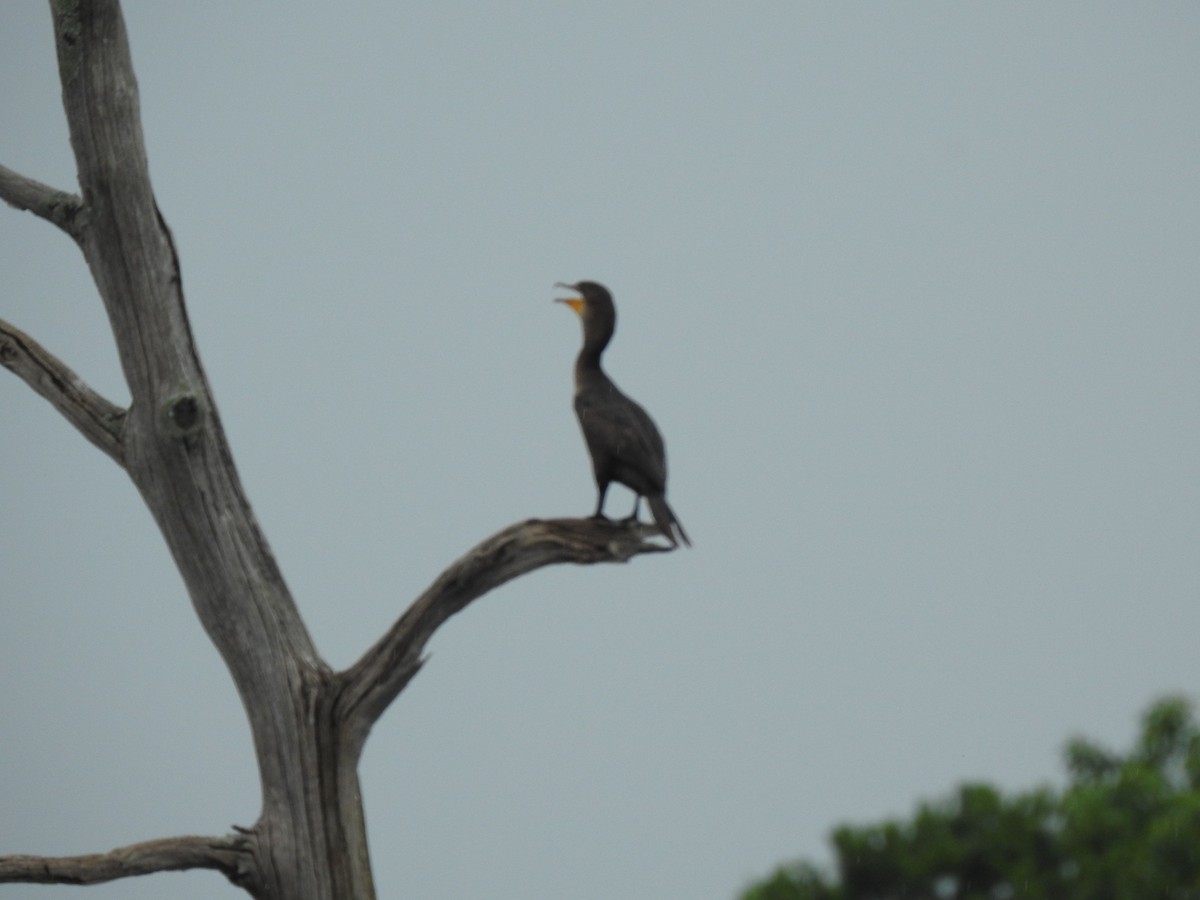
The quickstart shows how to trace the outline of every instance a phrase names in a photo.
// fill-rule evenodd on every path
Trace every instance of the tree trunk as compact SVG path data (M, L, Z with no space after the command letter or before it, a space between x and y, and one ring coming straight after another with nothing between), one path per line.
M109 315L132 400L122 433L125 467L163 533L202 623L227 664L249 716L263 790L262 816L250 835L258 875L246 885L256 897L301 900L374 897L356 772L358 748L347 746L333 712L330 672L319 658L241 488L207 381L194 346L184 304L180 269L169 230L158 211L149 180L135 80L122 15L117 0L78 0L52 3L63 94L87 220L76 234Z
M561 562L625 561L637 554L670 549L644 539L657 532L654 526L571 519L520 522L485 540L451 566L351 668L335 673L319 656L243 492L186 316L179 260L150 185L134 73L118 0L51 0L63 98L79 175L80 196L56 190L0 166L0 197L55 224L78 243L89 265L112 327L132 403L124 410L88 388L70 369L26 334L0 320L0 363L24 379L129 474L164 536L200 621L228 667L249 719L262 787L261 817L233 836L165 838L94 855L66 858L0 857L0 881L91 883L164 870L212 867L261 900L371 900L374 896L357 767L370 728L420 667L425 643L442 622L493 587L541 566Z

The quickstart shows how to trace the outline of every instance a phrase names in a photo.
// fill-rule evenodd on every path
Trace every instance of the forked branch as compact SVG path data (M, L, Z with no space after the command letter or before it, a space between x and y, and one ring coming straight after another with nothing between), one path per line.
M17 209L29 211L57 226L73 238L77 238L77 217L82 207L81 199L77 195L58 190L0 165L0 198Z
M160 872L196 869L211 869L223 872L235 885L244 886L254 877L256 866L249 838L241 834L219 837L186 836L149 841L115 849L107 853L65 857L52 857L17 855L0 857L0 883L28 883L90 885L123 878Z
M579 519L529 520L501 530L451 565L352 668L333 676L316 650L244 494L187 321L178 257L150 185L134 72L118 0L50 0L64 101L77 167L81 197L57 191L7 169L0 169L0 199L51 221L77 239L108 312L131 401L125 411L91 390L67 366L18 329L0 322L0 363L15 372L128 472L164 535L200 619L229 668L247 711L262 778L263 811L253 832L225 837L176 837L79 857L0 856L0 882L92 884L147 873L202 868L217 870L255 896L267 900L366 900L374 894L356 764L370 728L417 671L428 640L444 621L493 588L550 563L624 562L638 554L671 549L648 540L657 526Z
M123 466L123 448L120 432L126 412L93 390L65 364L28 335L0 319L0 364L20 377L40 395L47 400L90 441Z
M484 594L506 582L543 566L559 563L625 562L637 554L670 551L668 547L645 539L660 532L655 525L592 519L531 519L512 525L489 537L448 567L359 661L340 675L345 683L338 702L351 739L361 746L370 728L418 670L427 641L444 621Z

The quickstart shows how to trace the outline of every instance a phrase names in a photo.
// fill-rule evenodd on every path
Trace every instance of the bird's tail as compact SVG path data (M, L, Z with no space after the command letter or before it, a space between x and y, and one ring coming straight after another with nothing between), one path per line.
M667 503L664 495L646 497L655 522L662 533L670 542L674 546L679 546L680 541L687 546L692 546L682 526Z

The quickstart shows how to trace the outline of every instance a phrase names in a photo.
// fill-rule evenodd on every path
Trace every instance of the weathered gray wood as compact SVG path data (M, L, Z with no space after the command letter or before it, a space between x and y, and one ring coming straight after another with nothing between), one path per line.
M76 235L76 219L82 204L78 196L58 190L0 165L0 198L15 208L31 212L59 227L72 237Z
M64 363L28 335L0 319L0 364L20 377L40 395L47 400L90 441L120 465L124 466L122 433L125 411L94 391Z
M443 622L475 599L506 582L541 567L559 563L625 562L640 553L667 552L672 548L645 540L647 536L660 534L655 525L588 519L527 520L504 529L482 542L446 569L367 653L340 676L344 683L339 700L340 716L346 723L356 744L360 745L376 720L419 669L426 642Z
M115 849L107 853L55 858L28 856L0 857L0 883L19 881L29 883L90 885L148 873L205 868L221 871L236 884L241 880L243 871L250 860L246 839L238 834L219 838L187 836L155 840Z
M51 4L64 102L84 206L76 234L106 309L132 400L123 431L125 465L166 540L201 622L226 663L248 713L262 782L263 807L250 836L256 870L248 873L244 884L257 897L296 900L373 897L358 801L356 759L344 753L328 700L330 672L318 655L244 495L186 317L180 269L169 230L158 211L148 173L135 78L120 8L116 0L57 0Z
M166 540L199 619L231 673L249 719L261 780L262 806L258 820L235 836L170 838L83 857L0 856L0 880L83 884L171 869L215 868L260 900L370 900L374 897L357 766L368 731L420 667L424 646L442 622L494 587L542 566L558 563L623 562L641 553L669 550L646 539L656 527L585 519L527 520L487 538L447 569L354 666L335 674L318 655L243 491L187 321L180 268L169 229L156 206L147 168L134 74L118 0L51 0L64 103L82 191L76 198L0 167L0 198L52 221L75 238L87 261L108 315L132 403L124 411L89 389L65 364L14 327L0 323L0 362L25 380L128 472Z

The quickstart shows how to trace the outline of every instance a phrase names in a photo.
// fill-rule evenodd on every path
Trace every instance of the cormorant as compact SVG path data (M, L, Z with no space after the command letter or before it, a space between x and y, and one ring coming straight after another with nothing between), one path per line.
M641 406L621 392L601 368L601 356L615 331L616 313L612 298L606 287L594 282L582 281L572 285L560 283L556 285L579 292L580 298L559 298L582 318L583 344L575 363L574 376L575 385L574 406L592 462L599 497L593 518L602 518L606 493L610 483L616 481L630 488L636 495L631 521L637 519L642 496L646 498L658 528L674 547L681 541L690 546L690 541L665 499L666 481L666 460L663 440L652 419Z

